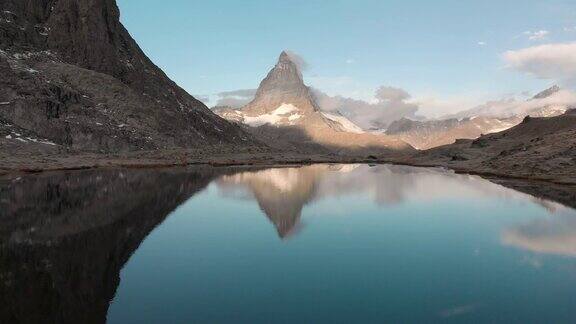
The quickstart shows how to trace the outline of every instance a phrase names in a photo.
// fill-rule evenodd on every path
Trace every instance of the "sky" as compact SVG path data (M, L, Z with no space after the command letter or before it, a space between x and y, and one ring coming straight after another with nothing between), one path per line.
M118 0L122 22L150 58L183 88L209 105L214 104L219 92L255 88L274 65L281 51L286 49L299 54L307 62L308 68L302 72L307 84L331 96L340 96L373 103L378 102L377 91L380 87L398 88L409 94L408 102L417 104L423 115L436 116L470 108L486 101L536 93L556 83L574 89L576 74L576 45L576 0L485 0L481 1L451 0L421 1L409 0L219 0L203 1L173 0L161 2L156 0Z

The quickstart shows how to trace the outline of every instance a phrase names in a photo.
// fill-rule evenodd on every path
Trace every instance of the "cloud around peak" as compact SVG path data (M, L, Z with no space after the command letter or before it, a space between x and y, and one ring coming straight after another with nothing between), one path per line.
M555 80L564 84L576 85L576 42L568 43L557 43L541 45L517 50L508 51L504 53L503 58L509 67L534 76L540 79L548 79Z
M393 121L403 118L416 118L416 113L420 107L417 104L406 101L411 98L410 94L403 89L385 86L382 86L376 91L375 96L378 101L374 103L340 96L330 96L317 89L313 89L313 93L317 102L322 110L330 112L339 112L364 129L376 129L385 128Z
M300 55L294 52L289 50L287 50L283 51L287 54L290 59L298 68L301 72L306 71L309 67L309 65L305 59Z

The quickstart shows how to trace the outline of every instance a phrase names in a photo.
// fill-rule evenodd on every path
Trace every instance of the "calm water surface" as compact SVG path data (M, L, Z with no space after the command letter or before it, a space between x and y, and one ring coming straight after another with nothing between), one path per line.
M568 323L576 321L576 211L553 202L539 199L473 176L457 175L449 171L398 166L336 165L315 165L306 167L258 170L197 168L165 170L110 170L58 173L7 179L0 181L0 279L0 322L85 323L282 323L535 322Z

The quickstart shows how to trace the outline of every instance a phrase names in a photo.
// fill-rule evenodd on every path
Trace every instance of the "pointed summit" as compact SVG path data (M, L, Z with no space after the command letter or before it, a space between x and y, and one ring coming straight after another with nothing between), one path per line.
M280 56L277 63L267 76L261 83L258 92L262 94L267 91L276 91L291 92L295 94L300 94L308 89L304 84L302 75L298 67L287 52L283 51Z
M290 60L290 57L286 50L285 50L281 52L279 59L279 61L286 60Z
M265 113L275 109L283 104L292 104L297 106L304 111L312 112L318 110L316 105L308 88L304 83L302 75L298 66L287 51L283 51L280 55L277 63L261 83L257 91L255 98L244 110L260 113Z

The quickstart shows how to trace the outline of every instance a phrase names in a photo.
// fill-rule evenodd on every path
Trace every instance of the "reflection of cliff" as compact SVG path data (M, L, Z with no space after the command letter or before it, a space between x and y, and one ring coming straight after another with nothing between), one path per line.
M105 323L109 304L119 283L119 271L145 238L171 211L209 183L214 177L212 169L195 169L184 171L147 171L141 170L72 172L26 177L16 182L0 184L0 303L0 323Z

